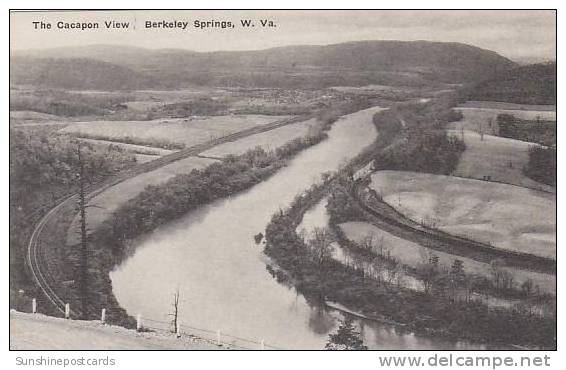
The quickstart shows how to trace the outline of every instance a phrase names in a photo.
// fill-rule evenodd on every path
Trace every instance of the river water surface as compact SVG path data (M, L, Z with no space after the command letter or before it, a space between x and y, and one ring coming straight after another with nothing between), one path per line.
M303 297L290 288L277 283L266 269L267 260L260 247L254 243L253 235L263 232L272 215L281 208L287 207L295 196L319 180L323 172L334 170L356 155L376 138L377 133L372 122L372 115L382 108L375 107L345 116L333 124L327 140L298 154L287 166L265 181L238 195L211 203L138 239L135 254L110 274L114 292L120 304L131 314L166 322L172 310L173 295L179 288L181 324L214 330L254 340L264 339L267 344L287 349L322 349L328 338L328 333L335 330L340 313L309 306ZM470 347L429 338L422 338L400 333L393 327L370 322L360 322L367 346L376 349L458 349Z

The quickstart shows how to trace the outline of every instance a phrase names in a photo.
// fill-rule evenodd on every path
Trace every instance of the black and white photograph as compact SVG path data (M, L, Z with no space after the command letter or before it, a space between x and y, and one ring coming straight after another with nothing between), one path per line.
M518 351L545 359L541 351L557 351L557 10L63 10L9 10L9 155L9 351L219 350L293 350L466 351L489 357L489 351ZM23 354L16 365L35 365ZM387 368L376 353L374 366Z

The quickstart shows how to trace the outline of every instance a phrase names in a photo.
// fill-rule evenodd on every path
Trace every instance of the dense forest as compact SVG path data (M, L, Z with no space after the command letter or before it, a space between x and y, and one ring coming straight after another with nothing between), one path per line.
M68 136L36 132L30 133L23 130L10 129L10 202L10 258L11 298L16 287L26 287L27 281L24 272L24 251L32 228L45 211L55 204L58 199L77 190L78 159L77 154L78 143ZM81 144L81 151L84 170L85 181L93 183L136 164L135 158L117 147L103 147Z
M547 146L556 146L556 134L557 128L556 121L528 120L520 119L512 115L506 114L499 114L496 119L499 131L499 136L515 139L523 141L536 143Z
M557 126L555 121L526 120L520 119L508 114L499 114L496 121L499 129L499 136L540 144L543 146L534 145L529 148L529 159L527 164L523 170L527 176L537 181L550 185L556 186L557 168L556 146L557 134Z
M529 148L529 160L524 170L526 175L535 180L546 184L556 186L557 178L557 152L555 147L547 147L533 146Z
M556 105L556 62L551 63L536 64L521 66L501 72L494 77L485 80L476 84L469 90L467 100L479 100L507 102L525 104L531 104Z
M449 175L456 169L460 155L465 149L465 145L463 141L454 136L450 136L443 130L432 130L427 132L421 132L419 137L414 140L414 143L410 138L407 142L383 152L376 157L373 163L373 170L391 170L414 171L429 173Z
M385 150L379 152L374 156L373 165L373 170L397 170L423 172L449 175L456 167L461 154L465 149L465 143L454 136L449 136L443 128L446 123L462 119L461 113L451 109L455 102L451 96L443 99L438 99L426 104L410 104L400 105L374 117L374 122L379 130L383 127L395 125L401 130L404 140L396 142Z

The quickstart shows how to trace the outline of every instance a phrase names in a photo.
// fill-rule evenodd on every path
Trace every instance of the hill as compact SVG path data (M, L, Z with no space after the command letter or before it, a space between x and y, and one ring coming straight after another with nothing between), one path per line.
M407 85L415 86L441 82L448 83L466 83L503 73L517 65L494 52L463 44L420 41L361 41L322 46L288 46L255 51L225 51L200 53L186 50L167 49L153 50L130 47L100 45L13 53L13 64L21 63L19 58L26 57L27 62L35 62L43 79L36 79L38 83L55 82L61 77L60 85L69 85L65 75L51 76L53 68L45 70L45 60L62 60L68 63L89 60L104 64L105 68L127 68L128 72L121 76L120 81L136 77L145 84L162 87L180 87L190 85L277 87L311 87L316 88L340 85L355 86L374 84ZM11 74L13 84L26 79L20 74ZM80 64L75 67L69 65L61 69L82 70L85 66ZM87 68L85 75L94 72ZM83 76L86 81L93 80L87 76ZM137 77L133 73L141 74L144 78ZM34 80L32 75L26 80Z
M547 63L527 65L514 68L503 72L492 78L479 83L472 88L468 96L469 100L482 100L508 102L524 104L545 104L552 105L556 104L556 62L551 62Z
M149 76L136 72L126 67L93 59L79 58L46 58L16 57L11 59L10 78L10 83L24 84L71 89L96 90L109 90L132 89L148 86L152 80Z

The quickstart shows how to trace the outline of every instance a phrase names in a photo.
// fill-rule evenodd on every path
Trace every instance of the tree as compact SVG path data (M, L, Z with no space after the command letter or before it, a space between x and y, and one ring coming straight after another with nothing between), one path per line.
M368 348L363 344L363 340L359 332L356 331L353 325L353 321L350 317L346 317L346 319L340 321L340 325L336 333L329 335L329 340L324 349L331 350L367 350Z
M324 262L331 258L333 250L333 244L335 240L334 236L330 232L327 228L323 228L315 227L313 231L311 239L307 242L314 262L321 268Z
M420 264L418 268L418 272L420 276L424 286L424 290L427 294L431 292L433 284L439 274L439 259L437 255L432 253L429 257L426 263Z
M79 187L78 196L78 205L80 216L80 234L81 238L80 259L80 276L79 280L80 286L81 305L82 313L82 318L86 320L88 317L88 240L87 232L86 211L85 184L85 171L80 141L77 145L76 153L78 164L77 178Z
M458 259L454 259L450 269L449 278L449 283L451 290L451 294L454 299L456 298L457 289L465 285L466 281L466 277L463 264L463 261Z
M173 317L171 322L172 326L172 331L176 333L179 333L179 322L178 318L179 312L179 299L180 295L178 287L177 290L173 297L173 302L172 304L173 308L173 312L169 315Z

